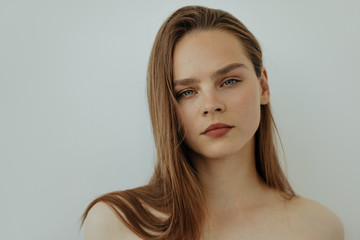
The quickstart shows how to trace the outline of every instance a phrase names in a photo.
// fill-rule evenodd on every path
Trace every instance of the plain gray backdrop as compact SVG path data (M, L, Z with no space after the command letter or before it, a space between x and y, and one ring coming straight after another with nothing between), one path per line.
M158 28L170 13L182 6L196 4L226 10L240 19L259 40L264 52L264 64L268 72L273 110L285 149L289 178L296 192L303 196L320 202L335 212L343 220L347 240L360 240L360 189L360 140L359 80L360 50L360 1L341 1L270 1L158 1L64 0L50 1L0 0L0 231L0 239L55 239L82 239L83 232L78 231L80 217L88 204L97 196L106 192L135 187L146 183L153 172L154 150L146 98L145 80L148 57Z

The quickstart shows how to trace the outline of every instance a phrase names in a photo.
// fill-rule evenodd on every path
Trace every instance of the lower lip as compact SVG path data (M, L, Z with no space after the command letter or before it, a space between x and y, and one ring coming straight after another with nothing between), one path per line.
M232 129L230 128L226 127L228 128L222 128L216 129L209 131L204 134L205 135L209 137L213 137L214 138L223 136Z

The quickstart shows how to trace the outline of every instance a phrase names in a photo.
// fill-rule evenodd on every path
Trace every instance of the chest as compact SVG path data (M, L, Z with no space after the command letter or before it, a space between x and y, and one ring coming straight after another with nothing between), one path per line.
M298 219L296 219L284 209L274 209L265 212L239 215L235 217L231 216L214 222L211 226L204 228L203 240L220 240L224 239L231 240L303 240L313 239L314 235L309 231L303 231L309 223L305 223Z

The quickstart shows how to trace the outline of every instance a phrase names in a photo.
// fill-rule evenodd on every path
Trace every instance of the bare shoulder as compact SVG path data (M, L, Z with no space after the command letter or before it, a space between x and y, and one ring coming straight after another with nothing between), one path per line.
M297 197L289 201L287 205L288 215L291 228L296 229L296 231L302 232L312 239L342 240L344 239L344 228L342 223L338 216L332 211L318 202L309 199Z
M139 239L135 234L130 231L120 219L120 218L110 206L102 202L98 202L91 208L85 220L84 237L85 240L100 240L98 239L107 240L132 240Z

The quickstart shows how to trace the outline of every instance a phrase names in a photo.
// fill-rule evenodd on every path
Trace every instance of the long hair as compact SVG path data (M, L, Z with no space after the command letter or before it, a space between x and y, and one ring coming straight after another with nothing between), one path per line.
M194 31L205 30L225 30L235 35L242 44L248 57L252 62L256 75L260 79L263 62L261 47L251 32L236 18L225 11L197 6L188 6L179 9L166 19L157 34L150 56L147 74L147 94L155 145L157 152L157 161L153 175L150 181L147 185L133 189L108 193L97 198L88 206L82 217L82 225L91 207L98 202L104 202L112 208L126 226L141 238L146 239L200 239L206 210L205 198L198 177L197 172L190 159L188 149L184 141L184 132L179 121L179 107L173 91L173 51L178 41L187 34ZM255 134L255 161L257 173L267 185L280 192L286 198L291 199L295 194L282 170L277 153L275 133L278 133L271 112L270 103L261 106L261 117L259 126ZM165 214L165 217L156 216L148 207Z

